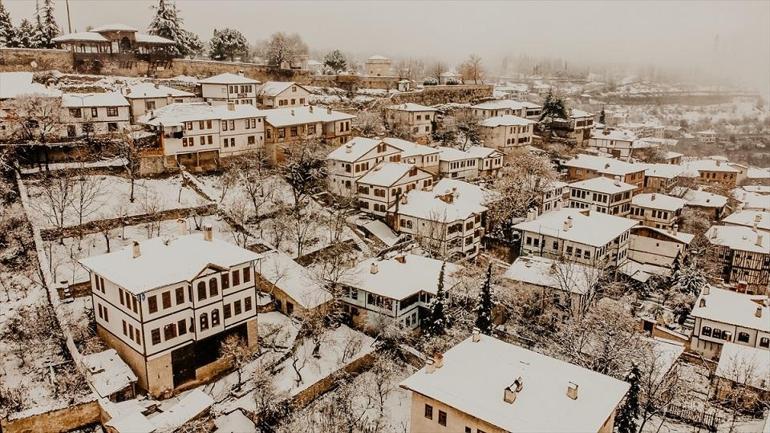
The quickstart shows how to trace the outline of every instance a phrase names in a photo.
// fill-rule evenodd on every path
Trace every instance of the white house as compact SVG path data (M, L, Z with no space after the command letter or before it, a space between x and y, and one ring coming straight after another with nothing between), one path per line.
M115 134L130 126L130 115L129 104L125 97L117 92L107 92L105 93L86 93L82 94L70 93L62 95L62 113L61 120L66 129L62 133L62 137L97 136Z
M98 334L108 345L116 350L137 375L139 386L155 396L168 394L184 383L207 380L213 372L207 366L218 358L220 344L228 335L239 335L251 348L257 344L255 285L253 265L258 256L253 252L214 238L211 227L207 227L203 232L171 238L155 238L140 242L121 250L80 260L81 264L90 272L94 313Z
M748 210L738 210L721 220L724 225L731 225L749 227L755 227L759 230L770 232L770 211Z
M750 347L754 347L766 350L770 349L770 302L767 296L743 294L728 290L711 287L707 285L700 294L690 315L695 319L694 327L690 340L690 350L694 351L707 358L715 360L719 358L723 344L730 342Z
M259 81L245 77L243 74L223 73L218 75L199 80L199 82L204 100L213 104L224 104L231 102L238 104L249 104L256 107L257 103L257 88Z
M410 428L412 433L459 432L552 432L611 433L614 427L616 410L620 405L630 385L620 380L480 334L475 334L442 354L437 355L427 365L402 382L399 386L411 391L411 415Z
M520 233L521 253L557 259L562 258L566 260L593 266L619 266L627 262L630 231L639 222L595 211L564 208L545 213L539 216L531 214L526 220L513 227Z
M496 177L503 165L503 153L495 149L481 146L471 146L466 151L467 154L477 159L477 164L479 176L484 177Z
M609 179L605 177L597 177L572 183L568 185L569 191L569 207L573 208L584 209L594 208L599 212L621 216L625 216L629 214L631 210L631 203L633 194L637 187L620 181L619 177L614 180Z
M277 250L273 250L264 253L256 260L255 269L258 286L262 292L269 293L274 299L276 310L290 316L297 316L301 317L311 311L326 308L333 299L332 295L324 288L322 283L312 275L310 271L292 259L289 255Z
M414 189L429 188L433 183L433 177L431 173L410 164L383 161L372 169L358 180L357 194L359 210L379 216L385 216L389 209L405 194Z
M524 106L518 101L507 99L502 99L498 100L492 100L473 105L470 107L471 113L474 117L480 120L488 118L509 115L519 117L526 117Z
M454 148L439 146L440 153L439 156L439 175L443 177L455 179L463 179L468 180L477 178L479 175L478 158L471 154Z
M297 83L291 82L268 81L264 83L257 88L257 101L262 108L276 108L300 106L308 105L310 93L307 89Z
M361 262L351 270L343 275L340 283L343 289L340 300L343 304L343 311L348 314L355 325L366 329L376 328L394 320L408 329L417 328L423 320L426 309L437 292L440 272L444 265L444 289L450 295L458 281L452 276L461 268L454 264L409 253L396 253L384 258L375 257Z
M658 228L667 229L671 228L678 223L686 203L684 199L654 192L650 193L637 194L632 198L630 218L637 219L641 221L643 225Z
M400 158L402 162L412 164L433 174L438 176L439 170L439 158L440 150L435 147L428 146L397 138L388 137L383 139L384 142L401 150Z
M532 143L535 122L527 119L511 115L504 115L495 117L487 118L479 122L481 130L480 134L483 140L485 146L495 148L503 152L505 152L513 148L526 146Z
M609 154L616 158L621 158L625 160L631 157L634 143L638 137L633 133L628 131L616 129L605 128L602 130L593 130L588 141L588 146L599 151Z
M429 141L433 131L433 121L435 121L437 110L431 107L426 106L414 103L404 103L402 104L392 105L385 107L385 121L389 128L402 129L413 139L423 143Z
M122 88L122 93L128 101L130 105L131 122L136 124L138 119L146 113L163 107L169 104L194 102L199 100L195 94L155 83L141 83Z
M687 249L694 238L693 234L679 232L677 225L664 229L641 225L631 228L629 251L629 258L640 265L646 272L661 275L668 276L677 266L681 266L687 254Z
M397 162L401 160L401 149L394 147L383 140L360 137L354 137L343 145L337 148L328 154L326 159L327 177L327 188L333 194L344 197L351 197L357 195L357 179L364 175L382 161Z

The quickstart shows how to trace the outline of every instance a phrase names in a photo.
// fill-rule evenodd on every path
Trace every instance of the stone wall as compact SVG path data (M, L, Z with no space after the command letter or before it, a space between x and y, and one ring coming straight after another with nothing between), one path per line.
M70 431L85 426L98 423L100 420L100 409L97 400L87 402L78 404L64 408L50 411L15 419L4 419L0 420L0 430L4 433L27 433L48 432L53 433Z
M493 89L493 85L438 85L436 86L425 86L422 90L418 91L405 92L394 95L392 99L393 103L397 104L410 102L425 105L433 105L449 103L469 103L492 97Z
M156 72L156 75L161 78L169 78L178 75L186 75L204 77L215 75L227 72L234 73L242 71L246 77L252 78L262 82L271 80L276 81L294 81L300 83L309 83L309 71L281 69L260 64L241 62L225 62L205 60L175 59L171 62L171 67L166 70Z
M52 49L34 49L12 48L0 48L0 72L23 71L35 71L58 70L62 72L73 72L74 66L72 54L68 50Z

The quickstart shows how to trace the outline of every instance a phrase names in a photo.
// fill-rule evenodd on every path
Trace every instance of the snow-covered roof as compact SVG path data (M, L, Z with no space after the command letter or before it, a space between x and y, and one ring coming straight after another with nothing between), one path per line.
M625 183L620 181L617 181L601 176L581 181L570 183L568 187L575 189L580 189L592 191L609 194L616 194L634 190L638 188L634 185Z
M475 157L465 152L458 149L440 146L436 149L440 150L439 159L441 161L457 161L470 159L474 159Z
M384 142L401 150L402 152L402 158L406 158L416 156L435 154L440 152L440 150L436 148L415 143L410 141L391 137L382 139Z
M383 161L358 180L359 184L364 184L388 187L392 185L409 173L410 169L417 168L412 164L393 162L385 162Z
M372 55L367 60L372 61L370 60L378 61L387 60L389 61L390 59L384 56L380 55Z
M304 88L300 85L294 82L271 81L267 81L258 87L257 92L259 94L269 96L275 96L279 94L294 85Z
M566 290L580 295L588 293L591 289L591 276L597 276L597 270L591 267L571 262L562 262L544 257L532 256L521 256L514 261L504 273L503 277L510 280L560 290Z
M645 176L650 177L659 177L669 179L673 179L679 176L683 172L683 167L673 164L653 163L655 164L638 164L645 168Z
M251 104L219 105L213 106L203 102L194 102L190 103L177 103L169 104L144 115L138 119L138 123L158 126L159 125L169 126L180 125L187 121L235 119L257 117L265 117L267 111L258 109Z
M534 220L522 222L514 226L514 229L537 233L583 244L600 247L605 245L639 223L638 221L594 211L589 211L569 208L565 208L544 213ZM565 221L569 221L571 217L572 227L565 230Z
M97 107L105 107L128 106L129 104L125 97L120 92L108 92L104 93L86 93L82 94L74 93L67 93L62 96L62 106L68 108Z
M472 336L447 351L443 356L443 365L430 374L424 367L401 383L401 387L411 390L447 405L506 431L541 433L549 432L596 432L612 414L629 389L629 384L611 377L483 335L475 343ZM504 401L504 392L507 387L515 388L517 379L521 385L512 404ZM577 397L573 399L568 396L568 388L571 384L576 386Z
M322 106L303 106L299 107L295 107L277 108L265 110L266 120L271 125L275 127L284 127L288 126L321 122L322 123L353 119L357 116L342 112L330 110Z
M682 198L686 201L688 206L715 208L721 208L727 205L727 197L719 195L698 189L690 189L678 186L672 189L671 195Z
M218 416L214 421L216 428L213 433L235 433L254 432L256 429L254 422L250 419L240 410L235 410L232 412L225 415Z
M654 227L640 225L632 228L630 233L635 234L641 231L649 231L654 232L682 243L689 245L696 235L684 232L662 229Z
M755 232L752 228L744 226L730 225L724 226L711 226L705 234L711 244L727 247L731 249L766 254L770 254L770 234L759 230Z
M589 117L593 118L595 114L584 111L576 109L572 109L571 111L570 109L570 117L574 119L581 118Z
M735 188L731 192L732 196L738 201L744 209L765 210L770 210L770 196L764 194L749 192L744 189Z
M106 254L81 259L80 263L86 268L132 293L137 294L171 284L192 281L201 271L210 266L229 268L254 261L259 257L257 254L233 244L214 238L210 241L204 240L202 233L195 233L167 241L161 238L153 238L139 243L140 255L134 259L132 246Z
M259 84L259 81L249 78L239 74L227 73L223 73L221 74L202 79L198 81L201 84Z
M80 41L97 42L109 42L109 40L100 34L92 31L85 32L79 32L66 34L53 38L52 42L60 43L65 42L76 42Z
M534 121L516 116L512 115L505 115L499 116L492 117L482 120L479 124L485 127L512 126L526 126L535 123Z
M759 194L770 195L770 185L745 185L741 187L745 191Z
M89 382L100 397L107 398L111 395L128 387L133 383L137 382L137 377L131 369L120 357L114 349L108 349L108 350L83 356L82 362L89 374L90 378Z
M673 212L683 208L686 204L686 201L680 198L658 193L644 193L635 195L632 199L632 204L636 206L661 210L669 211Z
M33 82L33 72L0 72L0 100L15 98L21 95L31 94L35 94L52 97L56 97L61 96L61 92L57 89L48 87L42 84Z
M752 179L756 180L761 179L770 179L770 168L749 167L747 170L746 175L748 179Z
M433 191L457 191L456 200L468 200L475 203L486 205L500 199L501 195L496 191L487 189L480 186L456 179L443 178L433 185Z
M306 309L315 308L332 300L332 296L310 273L306 268L296 262L285 253L274 250L262 255L257 261L254 270L266 280L295 300L300 306Z
M497 156L502 156L502 154L499 150L492 148L481 146L470 146L465 152L472 157L477 158L487 158Z
M565 166L570 167L586 169L608 174L613 175L624 175L641 171L645 169L645 166L630 163L607 157L584 154L579 154L565 163Z
M129 86L123 89L124 96L128 99L155 98L176 97L195 97L196 95L190 92L183 91L178 89L154 83L145 82Z
M360 262L356 267L345 273L341 279L342 284L396 300L400 300L423 291L432 294L436 294L440 270L444 262L434 259L407 253L401 255L403 263L395 256L387 258L373 258ZM450 290L456 282L452 275L460 269L458 265L446 262L444 281L444 290ZM373 274L372 270L377 270Z
M605 128L604 130L598 131L595 130L591 132L591 139L600 139L620 141L625 141L632 142L637 140L637 136L632 132L624 130L616 129L610 130Z
M710 159L701 159L697 160L693 160L683 161L682 164L685 170L689 172L697 171L698 172L704 171L715 172L721 172L738 173L739 171L725 162L720 160Z
M128 413L124 415L114 417L105 423L105 426L109 427L118 433L154 433L156 428L154 424L149 421L142 413L137 411L138 412Z
M136 33L135 38L136 42L141 43L149 44L172 45L176 43L169 39L160 36L141 33Z
M765 349L738 344L730 342L725 342L722 347L718 364L715 373L716 376L744 385L748 385L754 388L770 391L770 353Z
M102 25L91 29L90 31L98 33L103 32L115 32L119 31L130 32L137 32L139 29L120 23L114 23L110 24Z
M387 106L386 109L401 111L420 112L431 111L429 112L434 112L438 111L435 108L414 103L402 103L404 104L399 104Z
M506 99L501 99L497 100L492 100L484 102L471 106L472 109L493 110L505 109L518 110L524 108L522 103L514 100Z
M379 219L374 219L362 225L364 228L389 247L394 246L398 241L399 235Z
M156 427L156 432L173 431L187 422L195 418L210 408L214 402L213 398L197 387L180 399L178 403L172 407L167 411L162 412L155 416L150 418L150 422Z
M442 223L449 223L457 221L463 221L475 214L480 215L488 209L471 197L462 199L459 192L448 189L444 190L433 188L432 191L427 191L414 189L405 195L406 200L392 206L393 211L398 210L398 214Z
M770 308L768 304L766 295L751 295L714 287L710 287L707 294L701 293L692 310L691 316L762 331L770 333ZM703 298L706 300L705 305L701 307ZM762 317L757 317L758 308Z
M761 230L770 231L770 212L758 210L739 210L722 219L722 222L727 225L734 225L739 226L752 227L756 224L757 228Z
M344 144L335 149L327 155L327 160L334 160L350 162L356 161L370 151L378 146L382 141L382 140L356 136L352 138Z

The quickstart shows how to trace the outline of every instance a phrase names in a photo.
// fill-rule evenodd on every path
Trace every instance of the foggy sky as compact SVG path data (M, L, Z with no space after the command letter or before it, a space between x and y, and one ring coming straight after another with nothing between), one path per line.
M620 1L486 2L345 1L287 2L216 0L177 0L186 28L209 40L213 29L227 26L239 29L252 42L265 38L275 31L299 32L312 49L326 50L336 48L363 57L380 54L396 58L413 56L440 59L456 64L473 52L481 55L490 70L498 69L502 55L527 54L533 56L561 57L571 61L636 64L703 72L713 76L729 77L741 84L751 85L766 94L770 92L770 1ZM151 7L158 0L69 0L73 30L84 30L86 26L120 22L145 30L153 14ZM33 14L35 0L1 0L16 22ZM65 0L56 0L58 23L67 30Z

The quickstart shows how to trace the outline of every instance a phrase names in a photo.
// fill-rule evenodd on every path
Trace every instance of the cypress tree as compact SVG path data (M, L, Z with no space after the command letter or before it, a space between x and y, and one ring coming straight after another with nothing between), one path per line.
M480 292L476 309L477 315L475 325L483 335L491 335L493 330L492 315L492 309L493 305L491 283L491 263L490 263L487 270L485 279Z
M616 422L617 433L636 433L637 429L637 419L639 412L640 372L638 366L634 363L631 369L624 380L631 384L625 400L619 411Z
M446 262L442 263L442 264L439 276L436 294L432 300L430 306L430 313L427 321L425 330L429 335L434 336L445 335L449 324L444 309L445 309L446 293L444 289L444 279Z
M11 20L10 15L4 6L1 0L0 1L0 47L14 47L16 42L15 31Z

